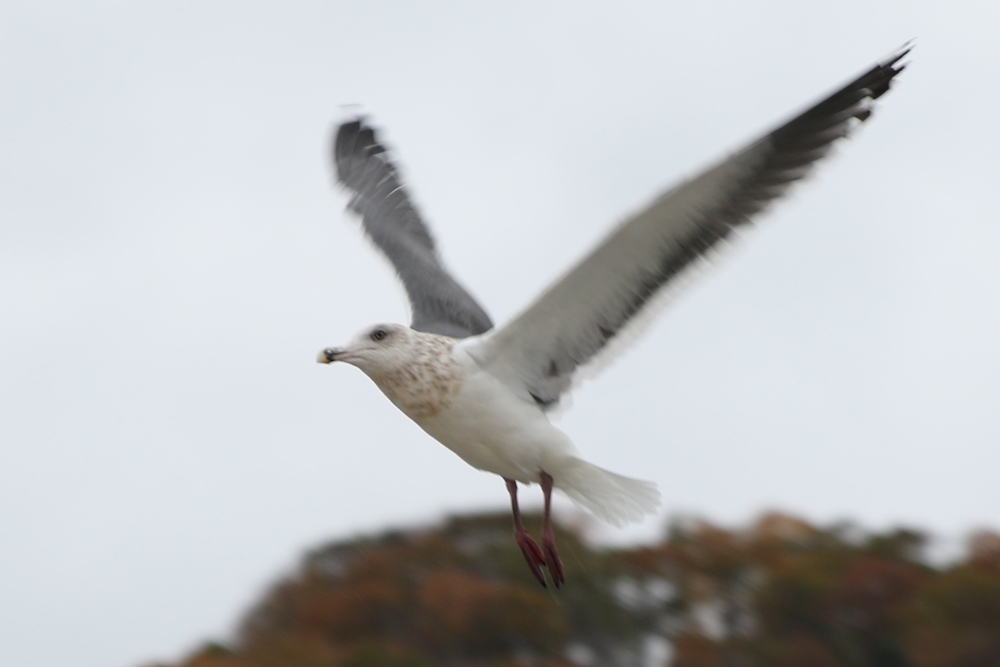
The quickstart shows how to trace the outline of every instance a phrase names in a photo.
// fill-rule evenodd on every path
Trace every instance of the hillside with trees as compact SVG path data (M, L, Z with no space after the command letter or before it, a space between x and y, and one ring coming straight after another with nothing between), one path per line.
M972 536L962 562L935 568L924 559L925 536L910 529L868 534L849 524L822 528L788 516L769 513L745 529L729 530L703 522L675 522L659 545L628 549L594 548L575 531L560 527L558 538L567 570L567 584L560 590L538 586L511 537L510 517L506 513L452 518L440 526L331 543L306 554L295 573L276 583L246 616L232 645L207 644L175 667L631 667L668 665L678 667L1000 667L1000 535L986 531ZM539 517L529 517L528 528L537 534Z

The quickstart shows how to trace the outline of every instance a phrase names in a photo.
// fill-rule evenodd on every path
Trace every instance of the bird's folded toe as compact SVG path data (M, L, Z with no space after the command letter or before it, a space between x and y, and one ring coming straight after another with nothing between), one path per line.
M560 588L565 581L565 576L564 567L557 550L554 539L549 535L543 538L543 544L545 556L545 564L549 571L556 588Z
M547 587L545 577L541 568L547 563L546 557L539 545L526 532L515 534L515 539L532 573L543 587Z

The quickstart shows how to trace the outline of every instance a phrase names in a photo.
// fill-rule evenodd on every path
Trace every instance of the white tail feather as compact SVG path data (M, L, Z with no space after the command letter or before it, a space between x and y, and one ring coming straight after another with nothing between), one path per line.
M559 466L558 475L553 471L554 485L565 493L573 502L587 510L601 520L618 527L641 520L646 514L654 513L660 504L660 494L654 483L630 478L613 473L575 457L571 457Z

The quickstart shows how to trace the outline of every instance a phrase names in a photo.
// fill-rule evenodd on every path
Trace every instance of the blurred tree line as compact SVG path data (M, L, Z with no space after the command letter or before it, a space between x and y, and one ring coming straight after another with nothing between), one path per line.
M512 539L508 513L452 518L443 526L334 543L307 554L296 573L278 582L248 614L233 645L207 644L176 667L629 667L669 665L673 667L1000 667L1000 534L984 532L973 535L963 562L939 569L924 560L925 535L909 529L871 535L847 524L822 529L788 516L769 513L745 530L727 530L701 521L674 522L661 544L631 549L598 549L587 545L578 532L561 526L558 537L568 576L563 590L543 589L534 581ZM528 517L527 527L537 534L539 517Z

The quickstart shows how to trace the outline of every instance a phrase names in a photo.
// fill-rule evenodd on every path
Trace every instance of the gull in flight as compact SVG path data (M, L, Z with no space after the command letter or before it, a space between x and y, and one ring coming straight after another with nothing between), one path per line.
M575 374L651 304L662 290L736 229L744 225L806 175L831 146L872 114L872 101L884 94L905 65L898 62L911 50L905 47L815 105L691 179L657 196L649 205L617 226L601 243L514 319L498 329L471 295L441 265L431 233L414 206L388 154L364 119L349 120L338 127L332 151L338 179L352 194L348 207L360 216L364 232L389 259L404 286L412 311L411 325L379 324L366 328L345 346L325 348L317 358L322 363L345 362L361 369L395 405L429 434L472 466L504 478L513 510L514 536L534 576L545 586L544 566L557 587L566 580L550 521L551 490L557 488L601 520L620 526L654 512L661 498L655 484L618 475L580 459L569 437L550 423L547 414L570 388ZM526 532L518 509L517 484L540 484L545 498L541 546Z

